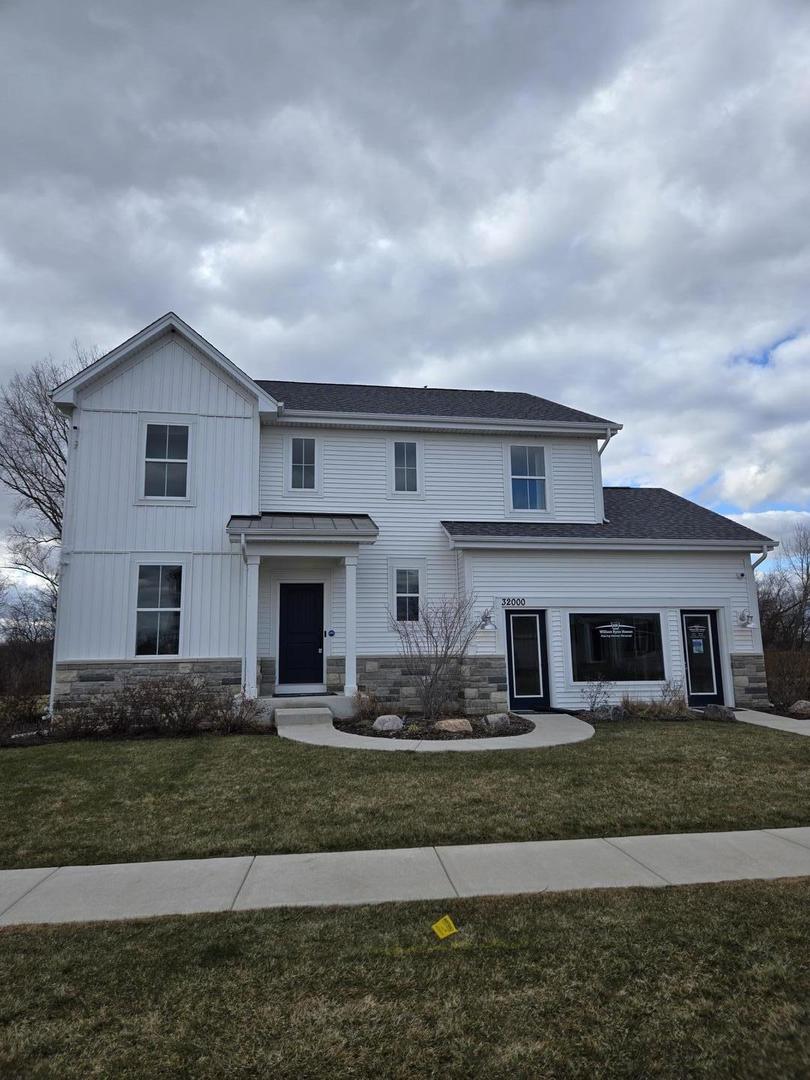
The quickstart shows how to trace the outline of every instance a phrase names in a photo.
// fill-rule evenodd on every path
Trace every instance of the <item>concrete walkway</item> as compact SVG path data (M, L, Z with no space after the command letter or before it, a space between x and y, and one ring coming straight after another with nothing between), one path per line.
M0 871L0 927L32 923L86 922L193 913L295 906L341 905L418 900L447 901L459 897L613 887L646 886L805 876L810 875L810 827L780 829L421 848L226 858Z
M781 716L750 710L736 710L736 718L743 722L799 735L810 736L810 719L801 719Z
M440 740L399 739L356 735L340 731L328 719L309 722L283 720L276 714L276 723L279 736L303 743L340 748L385 751L444 752L534 749L584 741L594 736L594 729L591 725L566 714L533 714L531 718L535 725L533 730L525 734L499 737Z

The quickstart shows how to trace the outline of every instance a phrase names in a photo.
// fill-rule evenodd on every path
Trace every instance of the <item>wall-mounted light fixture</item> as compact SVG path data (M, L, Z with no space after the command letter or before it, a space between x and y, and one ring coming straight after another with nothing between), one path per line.
M479 628L480 630L495 631L496 627L492 618L492 611L488 608L482 614Z
M743 610L739 612L738 620L739 619L740 626L749 627L753 626L754 618L753 616L748 610Z

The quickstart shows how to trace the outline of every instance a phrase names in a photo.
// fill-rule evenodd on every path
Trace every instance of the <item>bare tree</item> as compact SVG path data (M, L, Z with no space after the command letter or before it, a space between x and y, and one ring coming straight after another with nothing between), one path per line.
M810 525L798 523L783 543L777 565L759 577L757 582L764 647L790 650L802 650L810 644Z
M424 716L431 719L441 716L457 700L461 687L464 661L480 622L473 616L474 596L457 597L451 597L421 606L419 619L415 621L397 621L393 614L389 613L391 627L398 635L400 652L407 675L413 680Z
M31 588L9 587L2 623L4 640L9 643L34 645L51 642L54 637L55 613L48 590L40 588Z
M16 374L0 392L0 482L18 497L16 507L19 519L8 539L11 567L32 574L55 595L57 578L57 560L54 548L61 539L69 419L55 408L50 397L51 391L61 382L97 359L98 349L86 350L74 340L72 357L67 363L59 365L51 357L40 361L26 374Z

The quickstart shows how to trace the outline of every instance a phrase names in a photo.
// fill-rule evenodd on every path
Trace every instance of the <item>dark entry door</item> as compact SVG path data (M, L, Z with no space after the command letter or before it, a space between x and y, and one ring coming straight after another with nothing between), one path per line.
M278 683L290 684L323 683L323 583L309 583L295 584L281 583L279 601L279 660Z
M550 706L547 673L545 611L532 610L506 611L506 629L510 708L519 711L546 709Z
M724 703L716 611L682 611L681 616L687 672L687 691L689 704L695 706Z

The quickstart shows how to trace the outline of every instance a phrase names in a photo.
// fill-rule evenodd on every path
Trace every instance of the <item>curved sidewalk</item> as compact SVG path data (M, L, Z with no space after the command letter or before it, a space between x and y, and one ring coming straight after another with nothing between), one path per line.
M653 887L726 881L810 876L810 826L731 832L673 834L315 853L254 856L0 871L0 927L44 923L88 922L290 906L349 905L418 900L449 901L462 897L641 886Z
M510 750L533 749L573 743L590 739L595 733L591 725L566 714L540 714L532 717L535 727L533 731L520 735L484 738L437 740L399 739L355 735L338 730L327 719L309 722L277 720L277 728L279 736L306 744L347 749L359 749L383 751L448 752Z

